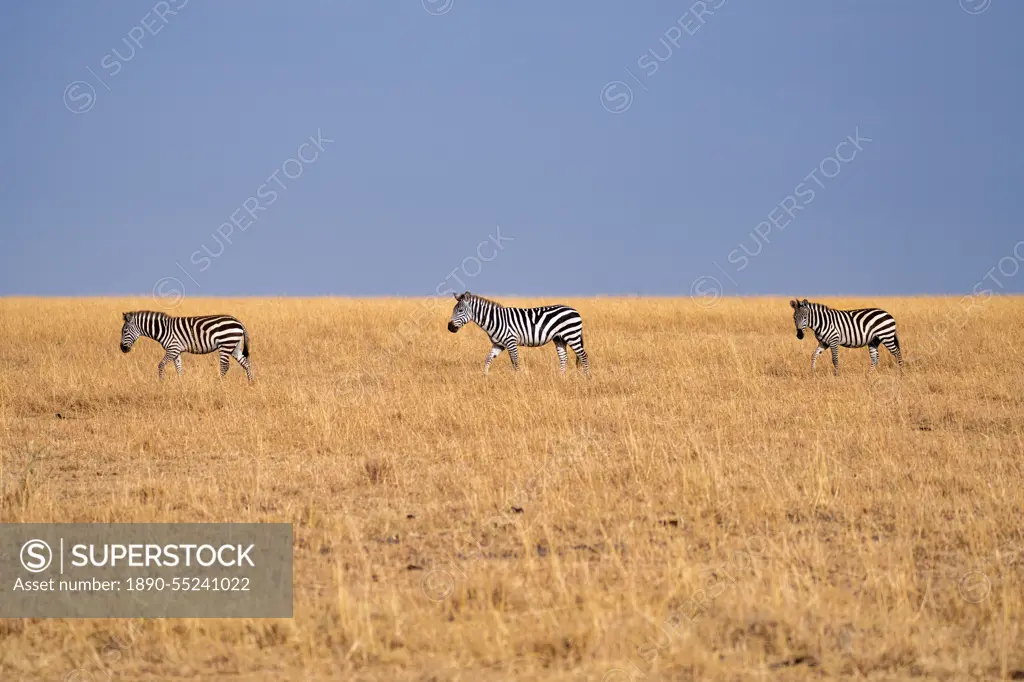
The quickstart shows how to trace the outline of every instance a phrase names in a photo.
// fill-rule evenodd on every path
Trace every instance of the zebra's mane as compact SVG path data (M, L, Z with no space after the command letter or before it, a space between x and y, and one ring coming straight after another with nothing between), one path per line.
M143 310L139 310L137 311L133 311L129 314L133 316L145 315L150 317L150 319L155 319L166 320L171 318L167 313L157 311Z
M464 298L492 305L501 308L499 307L505 307L500 303L491 299L486 298L477 294L466 292Z

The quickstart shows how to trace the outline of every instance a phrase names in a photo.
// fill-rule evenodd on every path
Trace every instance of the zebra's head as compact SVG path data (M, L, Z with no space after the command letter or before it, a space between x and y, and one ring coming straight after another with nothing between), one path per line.
M791 300L790 304L794 311L794 321L796 328L796 335L798 339L803 339L804 335L804 331L807 327L809 322L809 304L807 298L802 301L796 300Z
M131 312L122 313L124 322L121 337L120 348L123 353L128 353L137 339L141 336L142 332L135 319L135 313Z
M453 310L452 315L447 327L450 332L455 333L463 326L472 320L472 312L469 303L469 291L459 294L452 294L457 302Z

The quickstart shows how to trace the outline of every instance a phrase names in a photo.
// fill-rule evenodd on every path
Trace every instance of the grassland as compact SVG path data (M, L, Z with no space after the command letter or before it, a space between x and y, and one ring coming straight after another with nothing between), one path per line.
M592 379L572 370L560 378L553 346L521 352L523 371L514 376L505 354L482 376L488 342L479 328L447 333L451 302L286 299L186 300L174 314L232 312L249 326L256 383L249 386L236 363L220 381L214 356L184 356L185 376L157 380L158 345L143 339L128 356L118 350L122 310L156 307L151 299L0 299L0 522L289 522L295 525L295 617L290 620L0 620L0 679L460 680L895 679L1007 679L1024 668L1024 395L1024 300L993 297L964 312L957 299L872 299L896 316L907 362L902 378L884 349L879 370L869 377L867 349L841 351L838 379L825 358L810 375L813 340L796 341L787 299L723 300L706 309L690 300L569 299L583 313ZM404 322L412 337L393 352L392 330ZM826 299L851 308L867 301Z

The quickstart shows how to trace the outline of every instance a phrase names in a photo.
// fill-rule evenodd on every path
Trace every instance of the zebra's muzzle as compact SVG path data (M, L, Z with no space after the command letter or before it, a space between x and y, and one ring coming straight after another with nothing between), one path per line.
M797 329L796 334L797 338L801 340L804 338L804 331L801 329Z
M123 353L127 353L131 350L131 346L126 345L121 343L120 348Z
M453 322L449 322L447 326L447 328L451 333L455 333L457 332L459 328Z

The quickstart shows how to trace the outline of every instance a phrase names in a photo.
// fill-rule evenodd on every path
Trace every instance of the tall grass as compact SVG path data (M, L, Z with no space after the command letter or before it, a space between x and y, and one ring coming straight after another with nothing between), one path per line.
M573 369L561 378L553 346L521 351L523 371L514 376L505 354L482 376L489 343L481 330L445 331L452 303L407 300L188 299L174 314L228 312L248 325L256 383L249 385L237 364L220 380L215 356L184 356L185 376L157 380L158 344L142 339L128 356L118 350L122 311L155 307L150 299L0 299L0 522L291 522L295 531L295 617L291 620L0 620L0 677L13 680L96 679L550 679L626 680L868 677L874 679L1005 679L1024 666L1024 492L1023 304L1019 298L993 298L963 318L955 299L827 300L838 306L880 305L895 315L908 364L901 378L885 350L878 370L869 375L867 349L840 351L840 377L833 378L827 355L811 375L812 340L796 341L787 299L725 300L703 309L687 299L567 299L583 313L592 379ZM410 318L411 337L396 343L391 332Z

